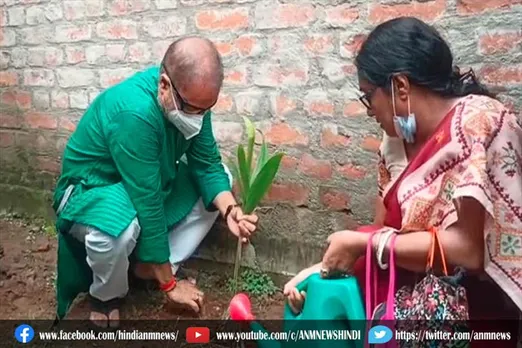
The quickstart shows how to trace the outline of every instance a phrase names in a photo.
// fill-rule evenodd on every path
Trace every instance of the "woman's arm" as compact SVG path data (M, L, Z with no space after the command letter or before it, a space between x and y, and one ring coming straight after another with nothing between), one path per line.
M381 196L377 196L375 204L375 212L374 223L375 225L384 226L384 224L386 213L386 209L384 205L383 199Z
M484 243L483 230L485 215L485 210L479 202L470 197L464 197L460 199L457 207L458 221L444 231L439 231L439 237L445 256L447 265L461 266L471 271L475 271L482 270L484 265ZM398 234L395 243L395 256L397 266L413 271L421 272L425 270L427 261L428 252L431 245L431 233L422 231L402 234ZM435 265L436 269L441 269L440 254L436 251ZM366 236L361 243L361 250L365 250L368 237ZM384 251L383 259L388 260L389 255L387 246ZM374 238L375 250L378 242L378 238Z

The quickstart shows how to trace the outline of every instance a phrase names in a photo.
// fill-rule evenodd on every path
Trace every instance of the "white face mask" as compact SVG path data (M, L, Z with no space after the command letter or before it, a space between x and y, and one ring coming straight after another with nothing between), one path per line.
M188 140L199 134L202 127L204 115L187 114L179 110L171 88L171 94L175 109L167 112L165 106L163 108L167 118L184 136L186 140Z

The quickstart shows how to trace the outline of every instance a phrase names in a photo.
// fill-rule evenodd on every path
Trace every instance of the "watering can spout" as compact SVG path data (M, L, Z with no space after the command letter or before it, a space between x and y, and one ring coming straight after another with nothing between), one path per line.
M266 329L260 324L256 321L254 316L251 311L251 304L250 300L246 294L241 293L234 296L230 303L229 308L229 313L232 320L237 321L245 321L249 322L252 332L257 335L260 339L257 340L257 346L261 348L280 348L281 344L277 341L268 339L268 333Z

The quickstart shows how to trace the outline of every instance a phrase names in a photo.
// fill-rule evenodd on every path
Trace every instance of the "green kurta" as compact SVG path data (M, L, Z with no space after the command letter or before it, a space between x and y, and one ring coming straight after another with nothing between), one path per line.
M136 258L142 262L163 263L169 260L168 230L186 216L200 197L209 211L214 209L212 202L219 193L231 189L212 130L210 111L205 116L200 134L188 141L164 116L157 100L159 73L159 67L153 67L136 74L100 94L85 113L68 142L63 156L62 173L54 195L53 209L57 210L68 186L75 185L73 192L57 219L57 227L60 239L58 257L58 316L62 318L70 303L79 291L87 291L93 275L86 275L85 247L66 234L74 222L90 226L115 237L123 232L134 218L138 218L141 229L135 253ZM181 158L186 155L186 164ZM81 270L85 275L78 277Z

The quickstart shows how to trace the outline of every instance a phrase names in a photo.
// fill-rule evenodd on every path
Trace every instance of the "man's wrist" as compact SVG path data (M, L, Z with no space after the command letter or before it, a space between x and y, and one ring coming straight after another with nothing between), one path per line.
M171 265L168 261L167 263L154 265L153 270L154 270L154 274L156 279L160 285L164 285L170 282L174 277L173 273L172 275L172 270Z

